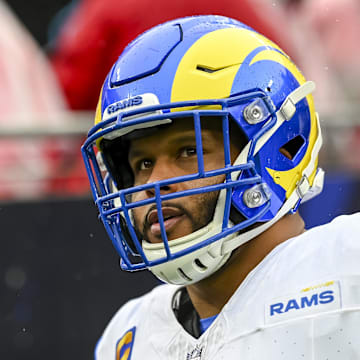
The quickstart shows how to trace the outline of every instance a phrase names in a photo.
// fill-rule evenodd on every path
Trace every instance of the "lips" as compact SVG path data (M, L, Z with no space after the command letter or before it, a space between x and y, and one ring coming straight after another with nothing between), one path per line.
M164 221L165 232L168 232L175 227L175 226L184 216L183 211L177 208L168 207L164 207L162 210ZM159 221L158 212L157 210L151 210L147 216L147 221L150 226L150 230L152 234L157 236L161 235L161 229Z

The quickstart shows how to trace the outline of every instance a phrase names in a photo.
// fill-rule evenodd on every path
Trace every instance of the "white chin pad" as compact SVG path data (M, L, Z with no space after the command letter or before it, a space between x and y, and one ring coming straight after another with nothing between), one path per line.
M227 237L199 249L184 256L178 258L150 268L155 276L168 283L185 285L199 281L215 272L220 267L224 264L230 254L224 254L221 252L222 244L225 239L234 237L236 235L232 234ZM221 232L225 206L226 196L226 189L220 190L220 192L214 214L213 220L206 226L192 233L177 239L169 241L169 247L172 254L200 243L213 236ZM155 244L143 241L142 246L146 257L151 261L166 257L166 251L163 243L157 243Z

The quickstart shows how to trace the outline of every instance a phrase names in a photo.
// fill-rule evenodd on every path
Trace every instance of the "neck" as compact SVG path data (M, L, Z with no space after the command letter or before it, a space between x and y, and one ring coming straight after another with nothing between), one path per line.
M188 293L195 309L201 318L206 318L218 314L250 272L253 269L279 244L304 232L304 222L298 213L291 215L286 215L267 230L250 241L244 244L234 251L227 263L219 271L207 278L195 284L187 286Z

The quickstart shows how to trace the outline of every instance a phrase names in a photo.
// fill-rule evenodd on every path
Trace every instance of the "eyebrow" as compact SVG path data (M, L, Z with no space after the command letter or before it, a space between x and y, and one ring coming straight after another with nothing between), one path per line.
M191 134L193 135L181 135L177 137L174 138L176 139L170 139L170 142L173 144L183 143L190 142L196 142L196 139L195 134ZM131 153L131 157L135 157L140 156L147 151L146 150L145 148L144 150L136 148L132 150L130 145L129 155L129 158Z
M195 134L191 134L193 135L182 135L176 138L171 142L175 143L178 143L192 141L196 141L196 139Z

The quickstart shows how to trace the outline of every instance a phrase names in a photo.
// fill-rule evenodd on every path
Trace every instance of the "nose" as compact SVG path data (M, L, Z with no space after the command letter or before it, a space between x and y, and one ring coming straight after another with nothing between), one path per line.
M154 165L150 175L147 181L147 184L151 183L155 183L164 180L169 179L176 176L174 173L172 167L174 166L166 159L158 158ZM164 185L160 187L160 194L165 194L175 192L177 191L177 184L167 184L169 185ZM155 188L151 188L145 191L148 197L153 197L155 194Z

